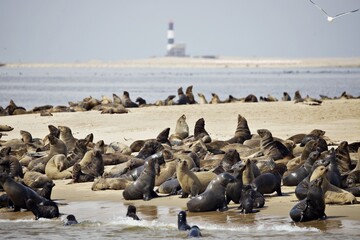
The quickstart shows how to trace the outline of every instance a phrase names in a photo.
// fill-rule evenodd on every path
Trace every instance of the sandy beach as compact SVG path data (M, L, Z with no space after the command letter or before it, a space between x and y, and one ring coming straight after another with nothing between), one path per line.
M310 106L302 103L284 102L234 103L220 104L169 106L136 108L130 109L129 114L101 114L97 111L66 113L56 113L49 117L43 117L38 114L28 114L24 115L0 117L0 123L12 126L14 130L6 133L1 140L8 140L20 137L20 130L29 131L34 137L43 138L48 132L47 125L52 124L56 126L65 125L71 128L76 138L82 138L90 133L94 133L94 142L104 140L106 144L116 141L130 145L134 140L154 138L165 128L170 127L170 134L174 131L177 119L184 113L187 117L187 122L192 133L196 121L200 118L205 118L205 128L213 139L225 140L233 136L237 123L237 115L241 114L247 119L249 127L252 133L256 133L256 129L267 128L272 132L273 136L285 139L297 133L307 133L316 128L326 131L326 136L336 143L343 141L353 142L360 141L360 98L350 100L326 100L319 106ZM64 203L79 201L105 201L126 204L131 203L139 207L147 205L174 207L185 209L188 199L182 199L176 196L157 198L146 202L142 200L132 201L123 200L121 190L91 191L92 183L66 184L71 180L56 180L52 195L53 199L60 199ZM297 202L293 187L286 187L281 187L285 196L279 197L275 195L267 196L265 206L258 214L289 217L289 212L292 206ZM326 205L326 214L332 218L359 220L360 205ZM235 211L237 206L230 203L230 211Z

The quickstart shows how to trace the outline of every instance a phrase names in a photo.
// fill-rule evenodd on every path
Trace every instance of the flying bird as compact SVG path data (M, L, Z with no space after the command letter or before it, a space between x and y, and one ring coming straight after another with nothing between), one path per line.
M327 17L327 21L330 22L331 22L336 18L352 13L359 11L360 9L358 9L342 13L338 14L334 16L331 16L323 9L311 0L308 0L324 13Z

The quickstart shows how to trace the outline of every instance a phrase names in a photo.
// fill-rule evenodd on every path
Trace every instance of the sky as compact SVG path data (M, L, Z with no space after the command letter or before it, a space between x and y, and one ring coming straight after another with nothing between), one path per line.
M130 60L165 56L166 50L168 21L173 21L175 30L175 43L186 43L186 54L192 56L212 55L229 57L282 58L337 57L360 57L360 11L338 18L331 23L327 22L325 15L308 0L155 0L51 0L0 0L0 63L47 63ZM331 15L360 8L360 0L313 0Z

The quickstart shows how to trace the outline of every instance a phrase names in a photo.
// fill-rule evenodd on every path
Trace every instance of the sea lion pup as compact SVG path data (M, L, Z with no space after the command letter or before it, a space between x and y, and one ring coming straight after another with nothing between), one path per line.
M258 100L256 96L252 94L250 94L244 98L244 102L258 102Z
M231 149L227 151L224 156L220 163L212 170L210 170L216 174L219 174L223 172L230 172L232 169L233 165L241 161L239 153L234 149Z
M46 156L35 159L31 161L27 167L29 170L33 171L37 171L41 173L45 173L45 167L47 163L54 155L59 154L63 154L67 157L67 148L64 142L61 140L51 135L49 135L50 146L50 150L48 154Z
M237 128L236 128L234 136L228 140L226 141L229 143L239 143L243 144L245 140L250 139L251 139L251 133L247 123L247 121L242 115L238 114Z
M58 128L60 131L60 138L65 144L67 148L68 152L72 152L74 150L77 139L74 137L70 128L66 126L58 126Z
M122 102L123 106L126 108L131 108L138 107L138 105L130 99L130 95L129 92L125 91L123 91Z
M322 184L322 188L324 192L325 198L325 203L328 204L352 204L359 203L356 198L353 194L347 191L337 187L330 183L327 178L326 173L328 170L328 168L324 166L320 166L315 169L310 178L310 182L319 177L323 178Z
M326 206L324 198L324 193L322 187L323 178L320 177L311 181L308 193L306 198L302 200L293 207L290 211L290 215L291 219L295 222L302 222L319 219L326 219L327 217L325 213L325 208Z
M64 222L64 226L68 226L76 224L78 224L78 221L77 221L75 216L73 214L69 214L69 216L68 214Z
M43 188L37 190L37 193L41 196L49 200L51 200L51 196L52 190L55 185L55 183L51 182L46 182L44 186L43 187Z
M182 87L180 87L180 89L179 87L177 91L178 95L178 99L176 103L176 105L184 105L188 103L187 101L187 97L184 93Z
M177 216L178 216L178 230L183 231L191 230L189 229L192 228L188 225L186 217L186 212L184 211L180 211Z
M225 193L227 184L235 181L235 178L230 174L225 172L220 174L210 182L208 186L204 192L197 196L191 199L187 203L187 209L191 212L196 212L215 211L217 210L222 211L226 211L228 208Z
M233 183L229 183L226 188L226 196L227 204L229 204L231 200L232 201L238 204L240 200L242 192L241 191L243 187L243 183L242 179L243 171L245 170L245 166L244 164L242 165L237 165L236 167L232 168L233 172L232 174L235 179L235 180Z
M290 96L287 92L283 92L282 101L291 101L291 97Z
M182 116L180 116L176 123L175 132L176 133L171 134L169 138L169 140L172 146L176 145L180 145L182 144L182 140L188 137L189 135L189 127L186 121L186 117L184 113Z
M68 170L70 166L66 156L62 154L57 154L52 157L47 163L45 167L45 173L49 178L54 180L63 179L68 179L72 178L72 172Z
M59 217L59 211L58 207L56 203L52 202L52 204L48 204L48 202L46 205L38 204L32 199L28 199L26 202L27 209L31 211L35 216L35 220L37 220L40 218L49 218L47 219L55 218Z
M18 159L10 154L11 152L11 147L5 147L0 150L0 172L6 172L11 178L18 177L23 178L23 176L24 176L22 167Z
M188 164L187 161L177 159L176 173L177 177L178 180L182 190L182 194L181 198L185 198L189 196L190 194L190 197L194 197L203 192L204 192L208 185L216 176L216 174L211 172L196 172L198 173L193 172L188 168Z
M156 171L155 173L155 167L156 159L154 158L150 158L149 160L145 162L144 167L144 169L136 180L125 188L123 192L123 196L125 200L136 200L143 199L144 201L148 201L159 196L157 194L154 190L155 182Z
M312 167L314 163L320 156L320 152L316 151L312 151L309 156L303 165L297 169L286 176L283 177L283 185L286 186L296 186L305 178L310 174L311 170Z
M191 85L187 87L186 92L187 103L189 104L193 104L198 103L195 100L192 89L193 89L193 86Z
M220 100L219 96L215 93L211 93L212 97L209 103L212 104L219 104L224 102Z
M0 185L2 186L8 197L14 205L14 211L20 211L21 207L23 209L27 209L27 207L26 203L28 199L33 199L36 203L40 204L41 203L45 205L46 204L50 202L50 201L41 196L35 191L29 187L28 187L23 184L17 182L10 177L5 173L0 173Z
M12 131L14 128L10 126L6 125L0 125L0 132L5 131Z
M272 134L269 130L265 129L258 129L257 132L259 134L260 138L260 150L263 154L265 156L273 158L275 161L280 159L287 160L288 160L294 157L293 156L291 152L280 142L274 140Z
M139 220L141 219L137 216L136 211L136 207L133 205L129 205L127 209L126 217L129 217L133 219L134 220Z
M240 203L239 209L241 209L241 213L249 214L250 213L254 213L255 211L253 210L254 206L254 191L251 185L244 185L241 190L241 194Z
M133 181L123 178L118 177L112 178L105 177L96 178L91 188L93 190L91 191L108 190L106 189L115 190L122 190L126 188L129 184L133 182Z
M206 99L204 94L200 93L198 93L199 100L199 104L208 104L208 101Z

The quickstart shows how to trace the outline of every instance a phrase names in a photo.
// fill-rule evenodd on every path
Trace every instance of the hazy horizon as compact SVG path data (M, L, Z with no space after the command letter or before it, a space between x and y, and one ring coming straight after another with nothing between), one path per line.
M161 0L155 1L135 0L131 1L119 0L96 1L92 0L56 0L52 1L36 0L27 1L15 0L0 0L0 63L30 63L34 62L47 63L102 61L115 61L141 59L165 56L166 50L168 21L173 21L175 26L175 43L186 43L186 53L191 56L211 55L228 57L257 58L337 58L360 57L360 11L339 18L330 23L326 20L326 16L308 0L291 1L287 0L247 0L209 1L201 0L195 1L185 0L181 1ZM313 0L332 15L360 8L360 0Z

